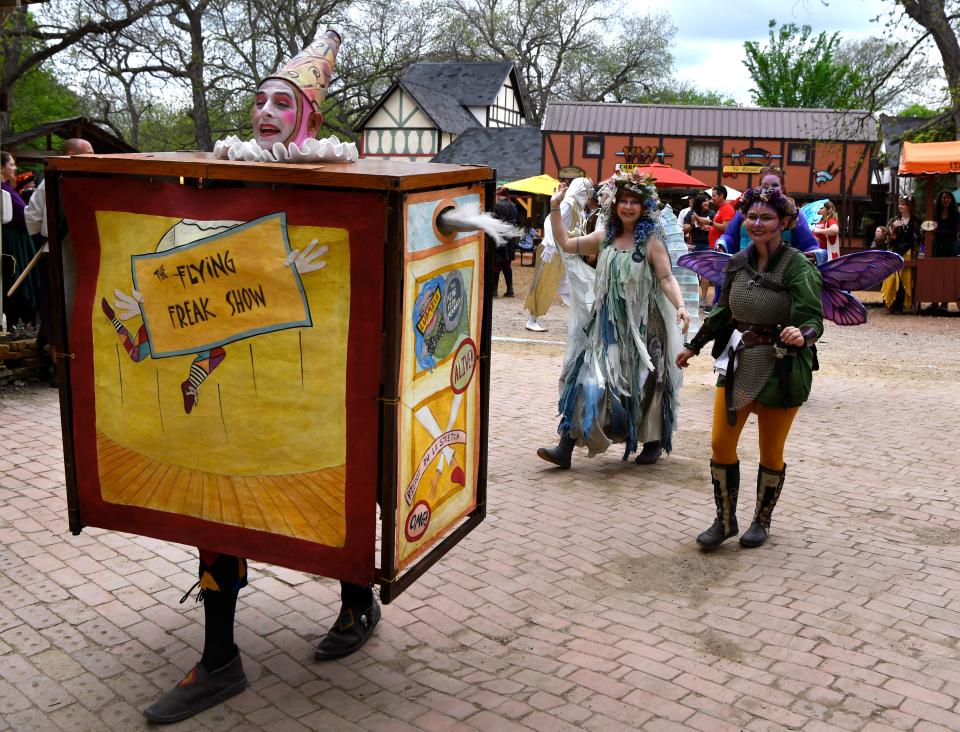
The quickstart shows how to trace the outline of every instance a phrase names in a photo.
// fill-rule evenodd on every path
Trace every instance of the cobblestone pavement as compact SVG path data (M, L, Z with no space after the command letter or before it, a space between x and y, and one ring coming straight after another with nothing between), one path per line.
M787 450L788 476L767 547L743 551L734 539L714 554L698 552L692 538L713 520L707 465L712 376L706 359L697 359L683 389L683 413L673 455L650 468L622 462L612 453L590 460L578 453L573 471L549 469L533 455L535 447L554 440L555 381L562 349L548 344L495 344L488 520L396 602L385 608L382 624L366 648L342 662L314 663L311 645L333 619L338 599L334 583L272 566L252 565L251 585L241 593L237 635L252 686L228 702L178 726L184 730L538 730L960 730L960 511L957 507L957 416L960 411L960 319L891 318L871 310L871 325L825 333L813 396L798 416ZM39 386L0 394L0 730L130 730L145 727L140 711L196 661L202 641L200 606L177 603L196 572L193 549L94 528L74 537L67 533L56 392ZM757 454L755 426L748 425L740 446L744 475L750 476ZM754 509L748 476L739 513L743 524Z

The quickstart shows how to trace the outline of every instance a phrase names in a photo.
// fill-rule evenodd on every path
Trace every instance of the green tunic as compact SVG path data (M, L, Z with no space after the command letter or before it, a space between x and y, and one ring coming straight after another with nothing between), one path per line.
M783 283L790 297L790 321L779 325L814 328L819 338L823 331L823 313L820 295L822 288L822 278L818 269L804 256L798 254L790 258L783 275ZM812 385L813 353L810 348L801 348L796 356L792 368L782 377L776 368L758 395L756 400L765 406L787 408L801 405L808 398ZM729 305L717 304L704 321L704 327L714 334L728 332L733 317ZM792 250L782 245L768 261L764 273L774 270L781 258ZM756 268L757 258L752 246L747 251L748 264ZM716 384L721 387L724 383L722 375ZM786 377L787 383L782 387L780 381Z

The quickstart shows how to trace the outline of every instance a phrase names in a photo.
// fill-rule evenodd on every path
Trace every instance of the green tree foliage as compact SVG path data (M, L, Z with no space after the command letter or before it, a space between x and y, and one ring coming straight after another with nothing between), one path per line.
M16 3L17 7L5 12L0 37L0 56L2 60L2 72L0 76L0 133L8 132L10 121L9 101L15 85L25 76L37 68L52 68L53 58L89 36L113 32L126 27L156 8L156 0L67 0L49 0L34 14L27 11L27 5Z
M918 47L928 39L932 40L939 53L950 102L949 108L937 117L948 121L952 136L946 139L960 139L960 37L958 37L958 19L960 19L960 3L956 0L896 0L890 15L889 25L895 28L898 33L909 37L913 35L906 24L901 28L901 23L907 17L922 29L922 33L915 35L912 47Z
M73 91L59 83L53 74L42 68L35 68L20 78L13 87L10 106L10 133L22 132L43 123L81 115L81 101ZM39 140L37 147L45 147L45 142Z
M59 81L49 67L53 64L41 64L33 67L21 74L9 88L8 109L9 107L8 132L12 133L24 131L46 122L79 115L81 108L80 100L75 93ZM35 54L42 45L39 41L28 37L11 38L5 34L18 26L35 27L35 20L27 13L18 18L11 16L4 19L3 28L5 36L0 45L0 69L6 71L21 66L24 60ZM35 146L42 147L46 144L41 141Z
M643 103L700 106L740 106L734 98L715 91L707 90L703 91L688 85L672 85L660 88L636 100Z
M957 139L951 109L934 110L919 104L913 104L901 111L901 116L925 118L927 121L905 133L903 139L912 142L943 142Z
M772 107L823 108L845 109L854 108L860 99L859 92L866 84L860 71L849 64L837 60L836 55L840 45L840 33L829 35L823 32L813 37L811 26L788 23L777 28L776 20L769 20L769 41L764 45L751 41L744 44L746 55L745 63L755 84L751 91L754 102L760 106Z
M931 118L936 116L942 112L928 107L922 104L917 103L913 103L901 109L896 116L920 118Z

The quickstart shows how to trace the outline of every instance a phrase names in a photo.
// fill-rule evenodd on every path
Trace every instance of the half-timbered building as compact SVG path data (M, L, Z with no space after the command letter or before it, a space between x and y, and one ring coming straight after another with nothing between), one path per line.
M598 181L610 176L618 163L650 164L657 161L686 171L709 186L728 184L739 191L759 184L758 172L763 165L774 164L784 168L788 193L800 203L828 198L838 207L844 244L861 243L864 215L870 207L870 188L873 154L878 137L877 121L869 113L860 111L558 102L547 104L543 126L543 172L557 177L562 166L578 166Z
M413 64L403 76L393 84L358 125L361 157L371 158L422 161L431 159L467 129L519 127L525 123L525 111L517 72L513 63L445 63L423 62Z

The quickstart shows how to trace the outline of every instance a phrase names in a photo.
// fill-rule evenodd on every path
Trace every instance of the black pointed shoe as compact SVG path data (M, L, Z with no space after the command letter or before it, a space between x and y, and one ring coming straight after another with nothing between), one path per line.
M177 685L144 711L144 715L149 721L160 724L172 723L186 719L220 703L241 692L248 686L239 651L231 661L210 673L198 662Z
M320 641L314 653L315 660L332 660L348 656L363 646L369 638L381 617L381 609L375 598L371 605L366 609L360 612L348 607L342 609L336 623Z
M571 466L571 459L575 442L567 433L563 433L560 438L558 445L552 448L538 448L537 453L538 457L559 467L568 470Z

